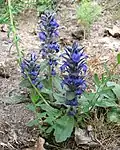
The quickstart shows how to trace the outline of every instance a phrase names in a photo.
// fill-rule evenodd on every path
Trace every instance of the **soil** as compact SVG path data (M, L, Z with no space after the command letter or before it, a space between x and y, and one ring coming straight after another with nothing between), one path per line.
M26 109L26 106L28 102L27 96L25 95L25 91L20 90L19 84L21 80L21 76L20 69L16 60L17 58L16 50L11 38L7 38L7 32L0 32L0 94L0 146L1 144L0 150L24 150L33 146L34 146L37 139L39 135L39 131L35 128L26 127L26 123L34 118L34 114ZM87 39L83 39L82 34L80 37L81 30L82 28L78 22L75 15L76 5L77 2L71 2L67 0L62 0L64 1L60 1L58 5L57 18L60 25L60 42L62 50L64 46L71 43L76 40L85 47L85 51L89 57L88 60L89 71L88 69L88 84L91 88L91 80L94 73L99 73L99 77L104 71L103 64L106 62L111 70L115 65L116 61L116 57L120 50L120 39L114 38L111 36L105 36L104 32L106 28L111 28L115 25L120 28L120 20L114 20L111 11L108 9L103 11L100 17L92 26L88 35ZM38 31L38 19L36 10L25 10L18 18L17 24L18 22L17 31L20 38L20 47L26 56L30 52L35 51L39 53L40 44L37 33ZM109 131L109 134L106 136L112 136L115 138L107 137L109 139L108 144L104 142L105 147L97 148L97 150L103 150L101 149L112 150L120 150L120 141L115 139L120 137L120 126L114 127L114 129L117 129L117 132L115 131L113 136L113 127L111 124L108 129L104 124L103 130ZM115 73L119 73L120 67L118 67ZM75 147L72 149L77 150L82 148ZM104 138L101 135L100 141ZM21 95L24 96L20 99L19 99ZM101 133L101 128L99 132ZM112 144L109 142L112 141Z

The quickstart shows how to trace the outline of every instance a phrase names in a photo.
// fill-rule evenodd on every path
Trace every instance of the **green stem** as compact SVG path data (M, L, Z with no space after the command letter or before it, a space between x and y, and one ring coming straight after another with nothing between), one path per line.
M10 22L13 34L13 39L16 47L18 58L19 65L21 63L22 57L20 49L19 51L18 40L16 32L16 29L14 23L12 9L11 0L8 0L8 5L10 18Z
M49 106L48 102L46 101L44 97L43 97L39 91L35 86L36 85L32 84L32 82L27 72L26 72L28 79L32 86L35 90L37 93L45 103L46 104Z
M50 94L50 98L52 102L53 100L53 79L51 73L51 67L49 65L49 71L48 78L49 82L48 80L49 84L49 86L52 91L52 94Z
M51 68L49 64L49 68L48 77L49 86L51 89Z

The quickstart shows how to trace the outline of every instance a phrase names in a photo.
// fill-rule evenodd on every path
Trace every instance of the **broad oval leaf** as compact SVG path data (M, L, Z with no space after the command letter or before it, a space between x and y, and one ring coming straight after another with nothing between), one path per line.
M56 142L62 142L66 140L66 139L70 137L73 131L75 122L74 117L72 117L65 115L67 116L62 116L62 117L56 120L56 124L54 126L54 134Z

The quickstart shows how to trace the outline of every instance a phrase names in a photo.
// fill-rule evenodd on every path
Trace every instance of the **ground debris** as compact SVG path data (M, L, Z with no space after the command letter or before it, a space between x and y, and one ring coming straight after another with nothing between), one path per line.
M111 36L115 38L118 38L119 40L120 36L120 28L115 25L114 25L112 29L110 28L106 28L104 32L106 34L103 36L107 36L107 35Z
M84 30L80 29L82 30L77 30L71 33L71 34L73 38L73 39L78 40L83 40L84 38Z
M8 28L7 24L1 24L0 27L0 31L3 32L8 32L9 29Z
M75 129L75 140L77 145L81 147L93 147L100 146L100 145L96 140L94 137L92 129L91 125L90 127L89 125L87 130L78 128Z
M43 138L39 137L34 147L27 148L25 149L21 149L24 150L45 150L44 146L45 140Z

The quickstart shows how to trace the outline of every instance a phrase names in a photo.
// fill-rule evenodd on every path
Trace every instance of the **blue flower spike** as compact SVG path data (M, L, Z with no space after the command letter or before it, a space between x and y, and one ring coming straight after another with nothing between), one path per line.
M65 53L62 55L63 59L63 63L61 67L60 68L61 72L65 73L63 75L64 77L62 83L62 88L65 84L67 86L69 90L68 92L73 93L73 91L75 96L71 101L70 99L66 99L66 105L70 106L70 108L73 108L75 110L77 110L76 109L78 105L78 95L80 96L85 90L87 85L86 84L86 80L85 80L87 69L87 67L86 60L88 56L84 54L83 48L80 48L78 44L75 41L72 46L69 46L65 48ZM69 114L75 115L75 112L77 113L77 111L72 111L70 111Z
M37 62L37 57L35 53L32 53L30 59L31 60L24 59L21 64L21 73L23 74L23 78L28 79L27 74L28 74L32 82L32 84L34 84L37 88L41 89L43 86L38 76L39 76L40 69L40 65L38 64L37 64L36 60Z
M55 18L55 14L50 12L47 12L41 15L40 30L41 30L39 34L39 38L41 42L41 48L42 46L41 50L42 58L47 60L48 62L48 64L51 68L51 75L55 76L56 72L55 73L55 69L54 69L57 64L57 62L55 56L57 52L58 54L60 47L58 43L57 44L57 39L59 35L58 33L58 29L59 25L56 20Z

